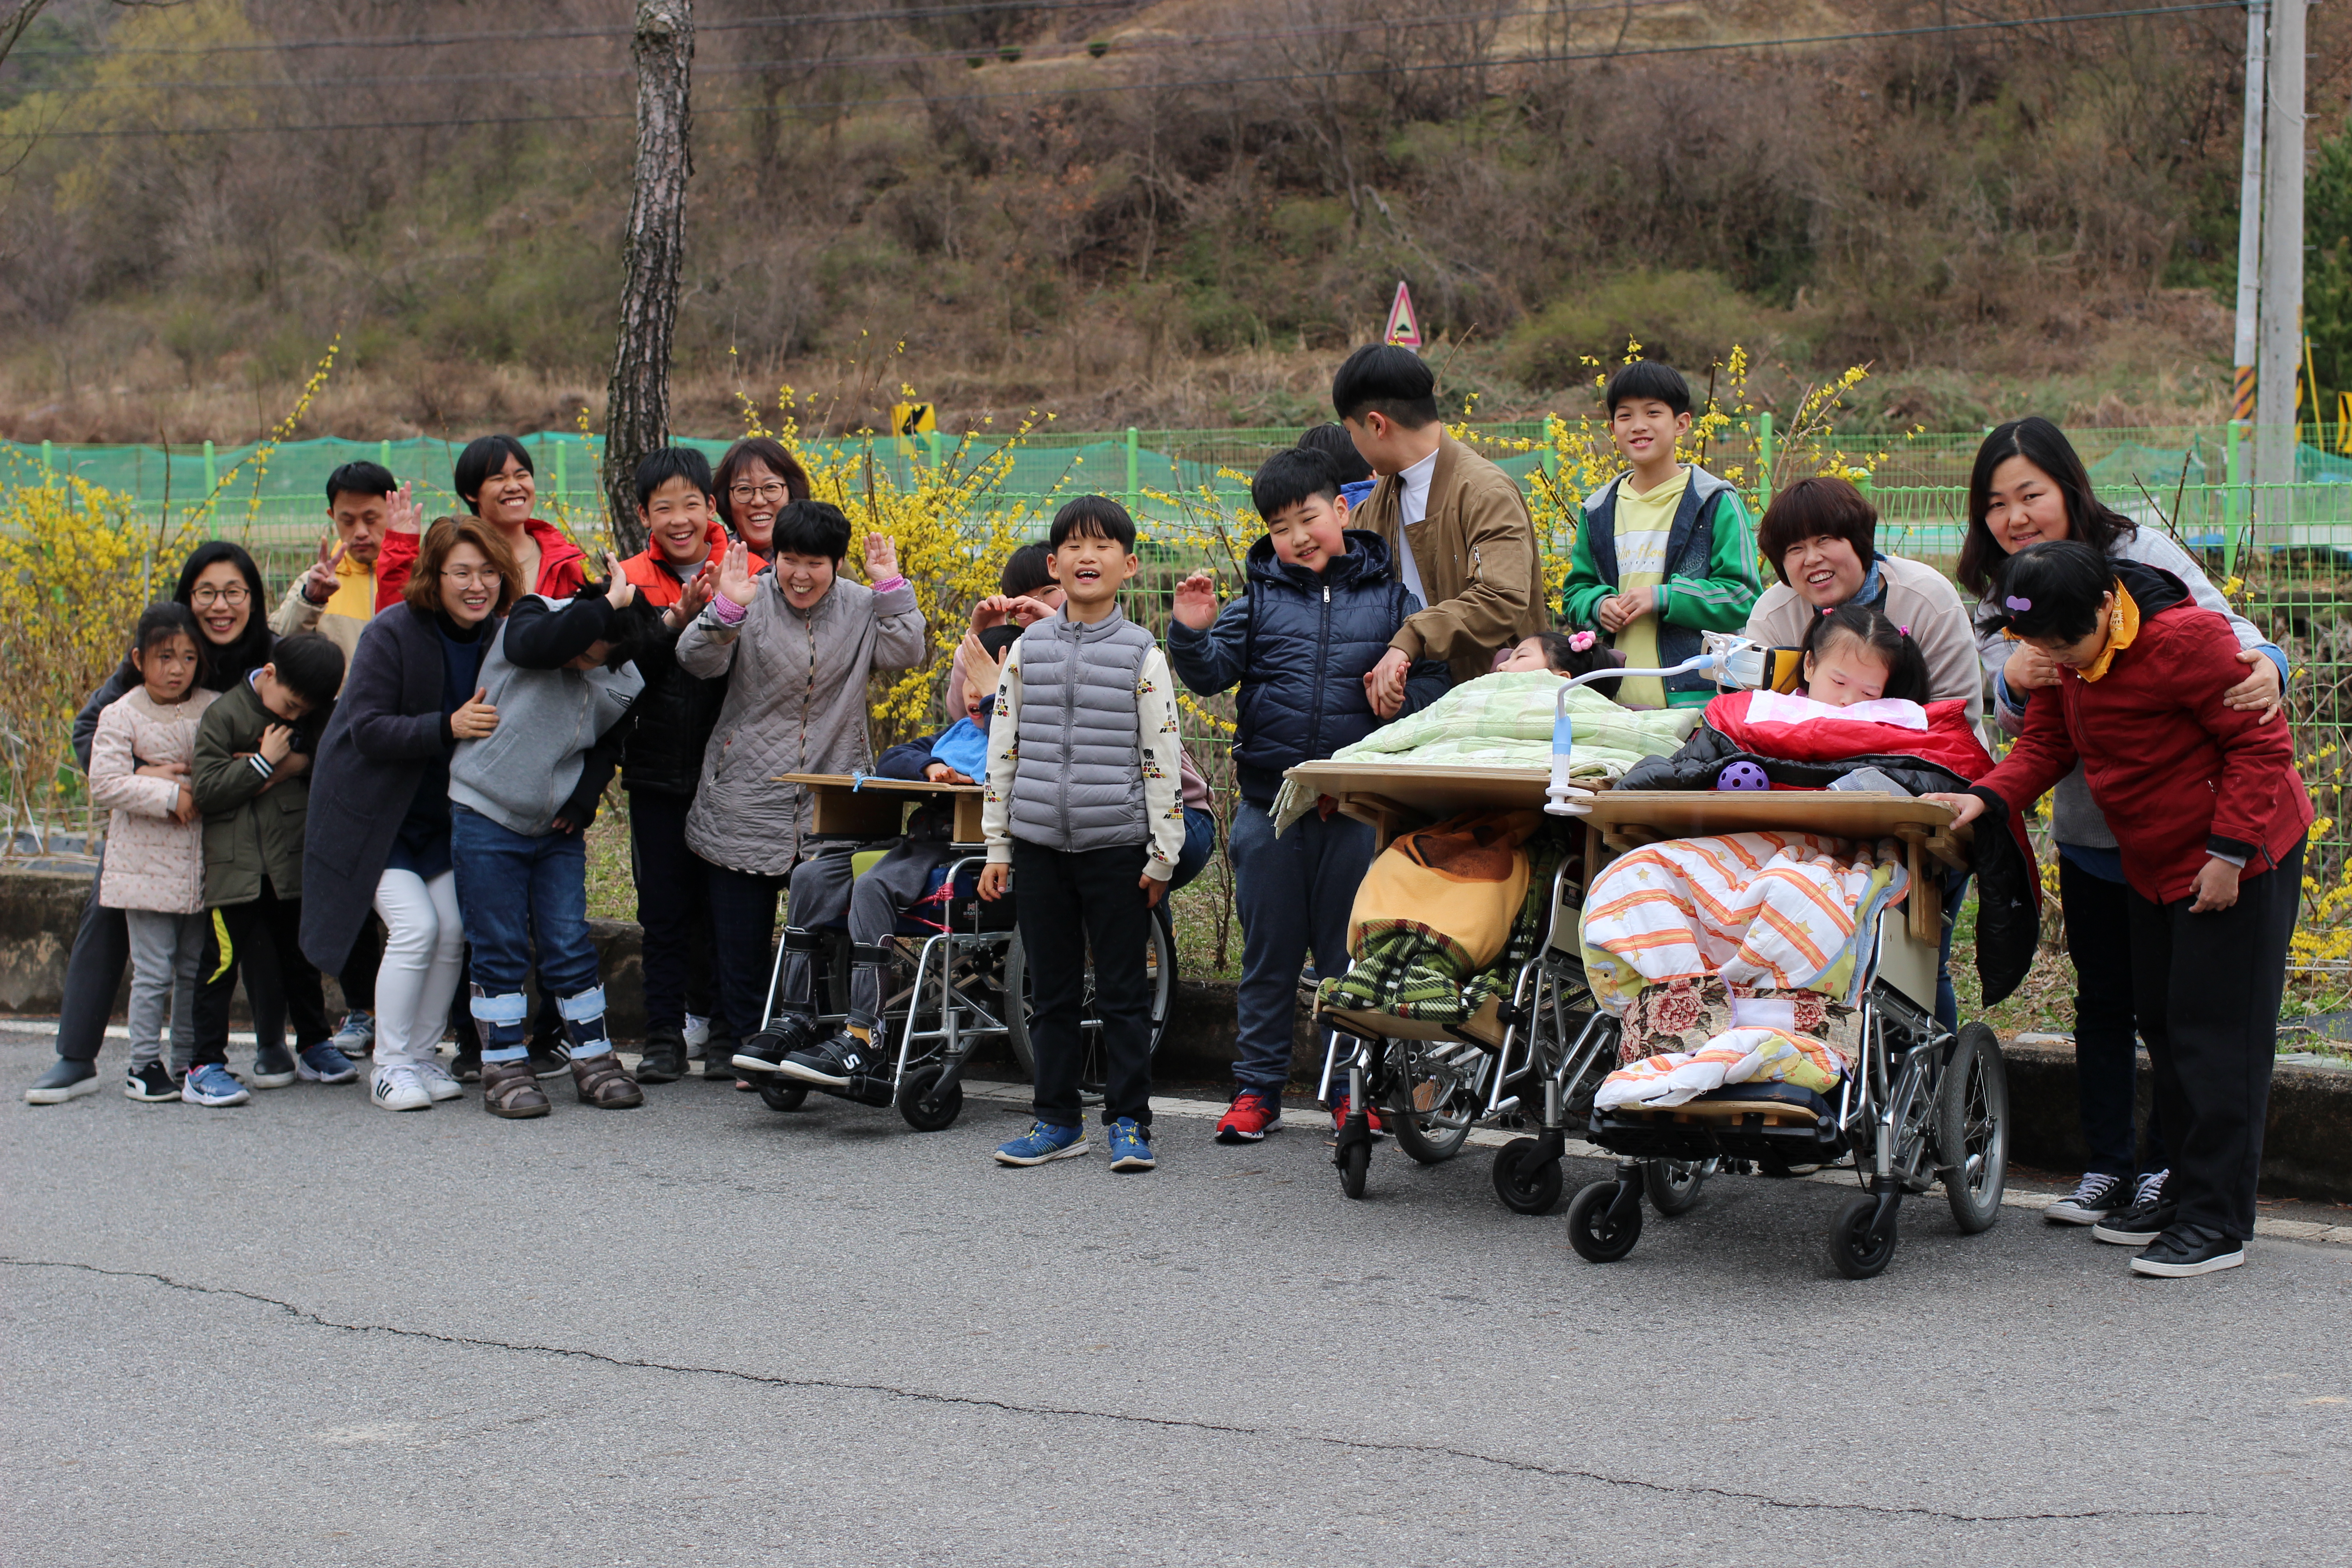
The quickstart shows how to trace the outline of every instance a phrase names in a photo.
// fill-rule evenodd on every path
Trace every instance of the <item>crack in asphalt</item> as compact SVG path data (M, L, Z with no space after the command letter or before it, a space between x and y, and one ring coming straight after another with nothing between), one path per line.
M1678 1485L1442 1445L1340 1436L1291 1427L1250 1426L1080 1407L1024 1404L1002 1398L909 1388L881 1383L782 1375L618 1356L588 1349L475 1337L387 1324L341 1321L285 1300L234 1287L202 1284L148 1270L110 1268L84 1262L0 1257L0 1265L149 1281L177 1291L243 1300L278 1310L298 1321L337 1332L422 1341L454 1346L572 1359L618 1368L728 1380L761 1386L862 1394L909 1402L992 1410L1018 1415L1071 1418L1166 1429L1306 1442L1349 1451L1448 1458L1554 1479L1581 1480L1628 1490L1731 1500L1781 1510L1925 1518L1960 1524L2201 1517L2210 1510L2100 1509L2010 1513L1965 1513L1921 1506L1800 1500L1711 1485Z

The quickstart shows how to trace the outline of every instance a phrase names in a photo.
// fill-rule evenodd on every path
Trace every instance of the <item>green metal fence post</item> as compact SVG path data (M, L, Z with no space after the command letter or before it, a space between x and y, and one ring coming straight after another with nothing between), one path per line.
M204 442L203 451L205 490L208 496L217 489L218 482L216 473L215 443L209 439Z
M1557 416L1547 413L1543 422L1541 468L1548 479L1556 481L1558 478Z
M381 466L389 471L392 466L391 442L387 439L379 442L379 459Z
M56 477L54 462L53 443L46 438L41 444L41 466L45 482L53 482Z
M2223 564L2225 577L2233 575L2241 510L2241 422L2233 420L2227 424L2226 447Z
M558 437L555 453L555 490L558 505L568 505L568 438Z
M1774 459L1773 416L1768 411L1759 415L1757 435L1759 463L1757 492L1759 513L1769 505L1772 499L1772 474Z
M926 433L930 464L934 470L939 470L942 466L943 432L935 427Z
M1129 426L1126 432L1125 454L1126 458L1126 485L1129 510L1132 513L1139 510L1139 433L1137 427Z

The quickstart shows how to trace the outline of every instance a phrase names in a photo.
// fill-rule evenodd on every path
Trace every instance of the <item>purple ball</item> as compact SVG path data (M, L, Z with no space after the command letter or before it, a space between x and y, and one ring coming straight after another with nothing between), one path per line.
M1752 762L1739 761L1728 764L1720 772L1715 787L1719 790L1765 790L1769 788L1769 780L1761 766Z

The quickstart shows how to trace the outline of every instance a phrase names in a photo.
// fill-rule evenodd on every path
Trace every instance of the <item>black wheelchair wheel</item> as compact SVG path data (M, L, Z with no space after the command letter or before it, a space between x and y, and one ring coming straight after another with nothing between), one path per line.
M913 1130L928 1133L946 1130L958 1119L963 1100L961 1082L950 1085L944 1097L936 1096L933 1089L946 1071L944 1064L933 1064L908 1074L900 1087L897 1101L901 1116Z
M1896 1229L1892 1215L1884 1236L1874 1243L1869 1231L1878 1208L1879 1199L1866 1194L1852 1199L1840 1212L1828 1241L1831 1259L1837 1271L1845 1278L1855 1279L1874 1278L1887 1268L1895 1249Z
M1386 1125L1402 1150L1422 1165L1437 1164L1454 1158L1464 1146L1484 1102L1475 1068L1467 1074L1443 1065L1447 1051L1460 1048L1442 1042L1391 1040L1383 1045L1391 1084L1388 1096Z
M1513 1213L1532 1215L1548 1215L1557 1205L1563 1190L1564 1173L1560 1159L1543 1156L1541 1141L1529 1136L1513 1140L1496 1152L1492 1169L1492 1181L1498 1199Z
M1697 1203L1707 1171L1706 1163L1654 1160L1643 1163L1643 1191L1652 1206L1663 1216L1673 1217L1688 1212Z
M771 1110L780 1112L793 1112L802 1108L810 1091L807 1085L770 1079L760 1084L758 1091L762 1100Z
M1642 1230L1642 1212L1638 1199L1627 1207L1622 1218L1612 1221L1611 1211L1618 1192L1618 1183L1613 1179L1593 1183L1580 1189L1570 1202L1567 1216L1571 1247L1590 1262L1605 1263L1622 1259L1633 1250Z
M1339 1152L1338 1162L1344 1193L1349 1199L1361 1199L1365 1194L1370 1151L1369 1143L1356 1143Z
M1997 1037L1982 1022L1964 1026L1937 1092L1936 1136L1938 1164L1945 1168L1945 1194L1957 1224L1964 1234L1979 1234L2000 1218L2008 1150L2008 1099L2003 1059Z

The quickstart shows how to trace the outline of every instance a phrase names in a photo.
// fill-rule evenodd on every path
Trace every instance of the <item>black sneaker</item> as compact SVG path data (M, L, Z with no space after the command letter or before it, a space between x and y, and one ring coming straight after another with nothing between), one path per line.
M640 1060L633 1076L639 1084L662 1084L675 1081L686 1076L685 1044L682 1034L675 1024L656 1025L649 1028Z
M2177 1222L2165 1230L2155 1242L2133 1259L2130 1269L2137 1274L2164 1278L2186 1278L2238 1267L2244 1261L2242 1243L2209 1228Z
M2161 1171L2140 1178L2132 1205L2094 1225L2093 1235L2098 1240L2111 1244L2145 1247L2157 1240L2176 1221L2178 1205L2165 1199L2162 1192L2169 1171Z
M545 1079L569 1075L572 1066L572 1056L569 1044L560 1039L554 1040L533 1039L529 1046L528 1061L535 1078Z
M850 1089L853 1080L872 1074L876 1069L875 1054L869 1043L859 1039L845 1030L821 1043L789 1054L778 1063L775 1070L783 1076L824 1089L844 1090Z
M51 1104L61 1103L96 1092L100 1086L99 1074L93 1062L59 1058L47 1071L25 1091L25 1100L31 1104Z
M123 1091L127 1099L146 1103L160 1103L178 1100L181 1097L181 1084L173 1079L159 1059L131 1069L127 1074Z
M448 1070L453 1078L462 1083L480 1082L482 1076L482 1062L478 1047L461 1047L454 1056Z
M298 1080L299 1069L294 1056L282 1043L258 1046L248 1082L251 1088L267 1089L290 1086Z
M776 1074L784 1058L807 1048L823 1037L820 1026L812 1016L789 1012L773 1020L770 1026L744 1039L731 1058L731 1067L744 1073Z
M2081 1226L2095 1226L2130 1202L2130 1184L2127 1178L2109 1173L2089 1173L2082 1176L2072 1194L2052 1205L2042 1212L2048 1223Z

